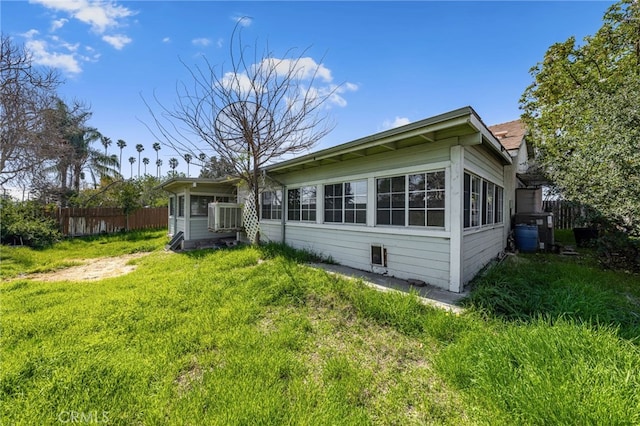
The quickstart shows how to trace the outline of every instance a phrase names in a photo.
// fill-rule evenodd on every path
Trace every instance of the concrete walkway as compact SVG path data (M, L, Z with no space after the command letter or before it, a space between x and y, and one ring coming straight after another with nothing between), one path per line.
M349 279L360 279L367 285L382 291L395 291L408 293L412 290L416 292L420 300L425 304L448 310L456 313L460 313L465 310L456 304L469 293L455 293L447 291L431 285L418 286L410 284L407 280L400 279L355 269L340 265L320 263L310 263L309 266L324 270L329 273L339 275Z

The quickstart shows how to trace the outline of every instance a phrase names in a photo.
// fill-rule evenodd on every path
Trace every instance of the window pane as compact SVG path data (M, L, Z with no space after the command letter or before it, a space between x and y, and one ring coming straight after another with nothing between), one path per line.
M427 226L433 226L444 227L445 218L444 217L444 210L431 210L427 212Z
M425 211L423 210L410 210L409 213L409 225L418 226L425 226Z
M427 176L427 189L433 190L438 189L445 189L445 174L443 170L438 172L428 173Z
M445 208L445 191L432 191L427 193L427 208Z
M361 224L366 224L366 211L356 211L356 223Z
M403 209L401 210L393 210L392 213L392 225L404 226L405 224L405 210Z
M467 172L464 175L464 227L466 228L470 226L471 197L471 177Z
M377 224L385 225L389 225L390 223L390 211L386 210L378 210L377 213Z
M346 212L345 210L345 217L344 222L347 223L355 223L355 211L351 211L347 210Z
M391 207L390 200L390 196L388 195L378 195L378 200L377 204L378 208L389 208Z
M404 176L400 176L398 177L393 177L392 180L392 192L400 192L404 193L405 189L405 178Z
M382 178L377 180L377 189L378 193L389 193L391 190L391 179L389 178Z
M425 175L423 174L417 174L413 175L409 175L409 191L413 191L424 190L425 188Z
M402 194L393 194L392 197L392 207L395 208L404 208L405 206L405 197L404 193L400 193Z
M412 208L424 208L425 206L425 193L421 191L420 192L416 192L410 193L409 198L409 207Z

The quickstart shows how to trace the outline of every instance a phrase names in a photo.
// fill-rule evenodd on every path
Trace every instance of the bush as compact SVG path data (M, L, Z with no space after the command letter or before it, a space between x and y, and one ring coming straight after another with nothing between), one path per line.
M62 235L58 230L58 226L55 220L47 216L43 207L33 202L16 202L6 199L0 200L0 241L2 244L21 245L25 245L36 248L40 248L48 246L61 239Z
M595 245L600 262L604 267L612 269L625 270L636 272L640 272L640 240L635 239L624 233L614 229L615 230L609 230L596 240L596 245Z

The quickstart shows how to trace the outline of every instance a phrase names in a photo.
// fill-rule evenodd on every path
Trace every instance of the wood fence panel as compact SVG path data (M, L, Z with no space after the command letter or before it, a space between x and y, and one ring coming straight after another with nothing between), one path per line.
M64 235L73 236L81 236L94 235L119 232L127 228L127 219L121 208L60 208L53 215L59 224L60 230ZM168 224L167 207L159 207L157 208L147 208L139 209L129 215L129 230L152 229L166 227Z
M583 213L581 207L573 203L563 200L547 200L543 202L543 211L552 212L554 216L554 229L571 229L577 226Z

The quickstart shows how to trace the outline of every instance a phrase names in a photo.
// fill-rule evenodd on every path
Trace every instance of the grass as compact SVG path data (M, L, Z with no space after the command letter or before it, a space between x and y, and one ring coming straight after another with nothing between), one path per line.
M52 265L101 254L100 245L110 255L152 250L131 274L99 281L46 283L16 279L0 283L1 348L0 373L0 423L5 424L54 424L75 419L106 420L111 424L456 424L640 424L640 357L637 322L640 278L596 269L580 261L548 256L520 256L498 266L477 281L465 314L457 315L421 304L414 296L378 292L355 281L342 279L302 265L311 255L275 245L172 254L158 249L167 241L161 234L149 233L128 239L121 236L68 241L47 250L12 256L16 252L2 247L3 270L7 255L13 262L11 271L34 270L47 258ZM542 285L538 295L528 293Z
M24 274L47 272L78 265L80 260L104 257L110 257L141 252L149 252L158 250L167 243L166 230L156 230L154 231L134 231L126 233L77 238L70 238L58 243L52 248L35 250L25 246L0 246L0 278L12 278Z

